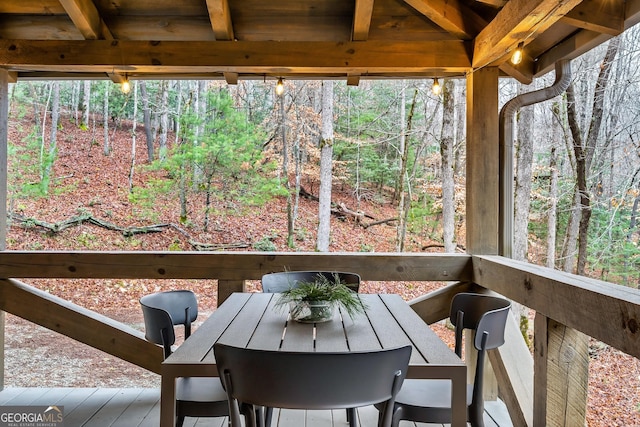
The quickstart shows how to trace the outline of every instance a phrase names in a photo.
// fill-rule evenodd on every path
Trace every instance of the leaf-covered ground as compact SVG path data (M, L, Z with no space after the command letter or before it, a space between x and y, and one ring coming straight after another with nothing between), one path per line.
M208 232L202 230L204 202L202 196L190 196L188 224L179 224L180 209L176 196L158 194L150 205L129 201L129 174L131 167L131 127L110 132L111 154L105 157L102 150L103 132L99 125L83 132L64 117L58 136L58 159L54 166L54 178L48 197L34 198L19 197L18 184L38 182L37 174L18 161L10 164L10 210L19 218L31 218L53 224L84 213L119 227L142 227L157 224L173 224L159 232L125 237L122 233L89 223L84 223L53 235L41 227L24 228L15 220L8 233L8 250L74 249L88 250L194 250L194 242L221 245L272 242L279 251L310 251L314 250L317 210L317 202L301 197L294 250L286 246L286 202L280 198L260 207L246 208L232 201L216 201ZM106 387L159 386L158 376L8 314L6 330L6 386L101 386ZM138 302L140 295L160 290L186 287L197 291L202 312L199 319L205 318L216 306L216 281L90 280L25 280L32 284L87 308L105 314L142 330L142 318ZM590 371L588 422L590 426L640 426L640 362L600 343L593 343ZM395 228L387 223L365 228L348 219L343 220L333 217L331 251L394 251ZM395 210L387 199L368 193L358 201L350 188L336 180L334 187L334 201L372 216L365 223L395 217ZM431 283L374 282L363 284L361 291L399 293L408 301L440 285ZM145 188L151 179L166 178L166 172L147 168L144 134L138 126L134 187ZM31 125L26 119L15 120L10 125L10 143L24 147L25 136ZM419 251L423 246L438 245L425 233L409 235L407 251ZM318 180L307 177L302 183L307 191L317 195ZM451 343L451 333L442 325L435 326L445 341ZM26 150L19 155L37 159L38 151ZM252 283L250 288L258 291L259 283Z

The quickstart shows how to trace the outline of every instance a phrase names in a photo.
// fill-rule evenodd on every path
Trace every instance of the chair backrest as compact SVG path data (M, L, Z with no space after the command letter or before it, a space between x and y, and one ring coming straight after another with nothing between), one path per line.
M231 402L242 402L265 407L296 409L328 409L353 408L377 403L386 402L389 407L389 420L395 397L405 377L411 352L411 346L371 352L346 352L340 353L268 351L233 347L217 342L214 346L214 351L219 374ZM236 411L232 404L230 412Z
M266 274L262 276L262 284L263 292L270 293L282 292L291 288L297 287L299 283L314 282L320 276L324 277L331 282L335 282L336 275L342 284L344 284L355 292L358 292L361 279L359 275L355 273L322 271L286 271Z
M197 301L195 294L191 291L187 290L175 290L171 291L160 292L144 296L139 300L142 309L145 325L145 338L149 341L163 346L166 359L171 353L171 347L175 342L175 336L174 325L184 325L185 331L185 338L189 338L191 331L191 323L196 319L198 314Z
M481 419L484 406L482 394L483 390L484 367L487 350L496 348L504 344L504 334L511 304L509 300L504 298L485 294L465 293L459 293L454 296L451 306L450 319L456 328L455 352L460 356L462 343L462 330L467 329L475 331L474 346L478 351L473 387L472 402L469 411L476 415L469 419Z
M454 296L451 303L450 320L456 328L456 353L460 355L462 331L466 329L474 330L476 334L474 341L474 345L477 350L487 350L499 347L504 343L504 334L508 313L512 303L504 298L485 294L467 293L459 293ZM486 339L484 345L482 339Z

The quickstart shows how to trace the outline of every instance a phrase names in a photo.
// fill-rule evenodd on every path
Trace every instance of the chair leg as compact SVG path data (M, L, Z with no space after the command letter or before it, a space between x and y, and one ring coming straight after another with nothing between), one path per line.
M484 401L480 404L474 402L469 406L468 411L468 420L472 427L484 427Z
M181 415L176 418L176 427L182 427L184 423L185 417L184 415Z
M256 405L255 410L256 423L258 427L265 427L265 408Z
M357 427L357 415L356 408L349 408L346 410L347 414L347 421L349 422L349 426L352 427Z
M273 408L269 407L265 407L264 410L264 427L271 427L271 424L273 412Z

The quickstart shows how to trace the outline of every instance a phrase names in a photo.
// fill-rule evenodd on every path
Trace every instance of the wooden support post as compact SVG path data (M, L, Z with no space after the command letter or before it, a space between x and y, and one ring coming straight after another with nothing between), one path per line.
M534 324L534 368L535 372L534 383L534 427L542 426L553 427L586 425L587 392L588 382L588 337L584 334L537 313Z
M467 74L467 112L466 207L466 244L468 254L498 254L499 160L499 128L498 85L499 69L494 67L487 67ZM495 399L497 392L497 382L491 369L487 369L484 384L486 397ZM467 345L466 360L475 360L475 355L470 354L472 346ZM468 375L473 375L473 369L468 369Z
M6 250L7 218L7 177L8 159L7 155L8 133L8 116L9 94L8 88L9 74L6 69L0 69L0 250ZM1 311L0 314L0 390L4 389L5 347L5 312Z
M245 280L218 280L218 289L217 306L220 306L232 293L237 292L245 292Z
M498 68L488 67L470 73L467 77L467 116L466 203L467 227L466 236L467 253L489 255L498 254L499 155Z

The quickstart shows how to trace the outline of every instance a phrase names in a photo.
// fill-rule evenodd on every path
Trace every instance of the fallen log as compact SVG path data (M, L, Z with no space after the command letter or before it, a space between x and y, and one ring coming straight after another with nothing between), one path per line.
M376 221L366 224L361 224L365 229L376 225L384 224L396 221L399 219L395 217L394 217L386 219L377 221Z
M50 234L56 234L69 228L80 225L84 223L89 223L110 230L119 232L125 237L130 237L137 234L154 233L161 232L165 229L170 228L177 231L186 237L188 242L195 250L202 251L212 251L229 249L246 248L252 245L246 242L240 242L212 244L199 242L192 240L190 234L176 224L170 223L166 223L135 227L122 227L101 219L95 217L88 213L83 213L73 217L56 223L52 223L16 214L9 214L8 216L11 221L24 228L30 228L39 227L44 229Z

